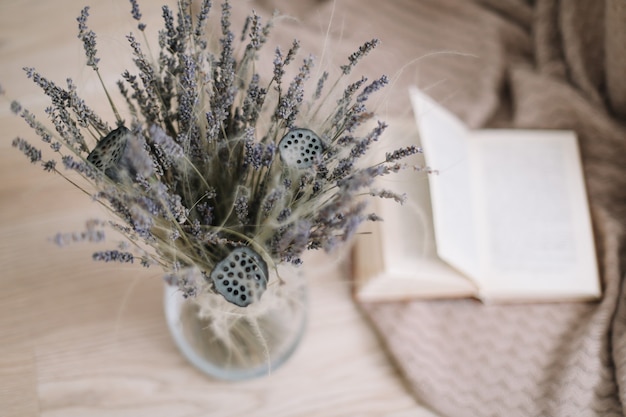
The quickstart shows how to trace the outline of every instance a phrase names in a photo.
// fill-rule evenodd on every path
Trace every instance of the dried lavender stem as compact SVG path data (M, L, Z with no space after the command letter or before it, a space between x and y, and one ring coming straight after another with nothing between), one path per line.
M117 121L120 126L123 124L123 120L120 115L109 93L98 69L95 69L96 74L108 100Z

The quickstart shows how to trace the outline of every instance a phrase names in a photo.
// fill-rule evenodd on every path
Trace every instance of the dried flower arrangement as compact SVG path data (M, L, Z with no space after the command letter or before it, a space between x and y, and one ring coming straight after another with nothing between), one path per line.
M364 76L351 83L345 81L359 61L378 45L376 38L361 45L338 70L335 86L328 87L329 72L323 72L308 95L305 90L315 59L305 57L292 81L285 83L286 68L298 58L299 42L295 40L286 54L276 47L271 80L263 80L254 65L272 27L272 20L264 24L259 14L250 14L241 33L240 50L230 24L230 3L226 0L221 7L221 31L218 50L212 52L204 33L212 2L204 0L196 16L192 16L190 0L180 0L177 13L163 6L164 29L159 31L158 58L152 59L133 34L127 36L137 73L124 72L118 86L132 116L129 124L122 120L100 74L95 33L87 27L88 6L78 16L78 37L83 42L88 64L97 74L116 118L114 129L79 98L75 84L69 78L64 89L31 68L25 68L26 73L52 101L46 112L55 127L50 129L14 100L12 108L57 155L57 159L43 160L41 150L19 137L12 144L48 172L57 173L80 188L117 217L116 221L92 221L83 234L58 234L58 244L81 240L102 240L107 227L123 233L129 242L124 247L93 253L94 260L160 265L167 281L188 297L219 296L241 309L261 298L266 287L281 284L281 277L270 283L270 270L283 263L300 264L303 251L319 248L329 252L350 239L363 221L380 221L376 214L366 212L367 197L403 199L401 195L374 188L374 179L406 168L404 158L422 151L414 146L399 149L371 166L360 163L387 126L382 121L365 130L364 125L375 115L366 108L369 97L388 83L386 75L369 82ZM147 43L137 1L131 0L132 14ZM89 187L79 184L56 165L60 161L66 170L75 171ZM341 92L336 91L341 79L347 87Z

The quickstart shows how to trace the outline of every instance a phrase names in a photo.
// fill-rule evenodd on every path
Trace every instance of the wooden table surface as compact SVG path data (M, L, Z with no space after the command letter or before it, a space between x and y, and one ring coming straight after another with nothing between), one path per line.
M86 244L60 248L48 241L55 233L81 230L86 220L102 214L92 201L61 179L33 165L9 144L16 135L36 140L35 135L8 110L10 98L17 98L44 119L45 99L20 68L32 65L62 85L67 75L74 78L82 95L111 122L114 117L106 112L106 103L94 104L93 99L103 97L89 67L85 67L81 44L76 38L76 16L87 0L58 0L51 2L28 0L3 0L0 4L0 81L7 93L0 106L0 121L3 133L0 142L0 416L153 416L384 416L407 417L430 416L407 391L375 335L350 298L347 270L331 259L308 258L307 269L311 292L309 331L297 352L286 365L266 378L237 383L214 381L197 371L179 354L166 328L162 305L162 284L158 269L116 266L91 262L92 247ZM93 3L90 25L97 33L106 82L112 85L129 59L124 37L135 26L128 16L129 5L126 0ZM142 2L145 21L158 25L160 2Z

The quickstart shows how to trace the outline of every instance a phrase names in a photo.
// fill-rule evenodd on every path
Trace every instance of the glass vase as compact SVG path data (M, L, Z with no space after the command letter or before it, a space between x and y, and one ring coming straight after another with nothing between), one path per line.
M281 267L273 272L266 291L260 299L246 307L239 307L226 301L222 295L208 292L194 297L184 298L177 287L166 284L164 298L165 315L170 332L179 350L187 360L199 370L214 378L233 381L249 379L268 375L286 362L289 357L295 352L303 336L307 320L307 288L304 278L295 269Z

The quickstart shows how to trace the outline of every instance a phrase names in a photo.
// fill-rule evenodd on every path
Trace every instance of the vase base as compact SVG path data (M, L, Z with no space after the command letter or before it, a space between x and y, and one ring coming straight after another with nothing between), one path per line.
M249 314L247 308L242 308L235 314L207 315L195 300L183 298L177 287L165 286L165 312L168 326L176 345L189 362L202 372L217 379L234 381L245 380L269 375L286 361L295 351L304 333L307 317L306 288L302 284L289 302L280 304L277 308L265 308L261 314Z

